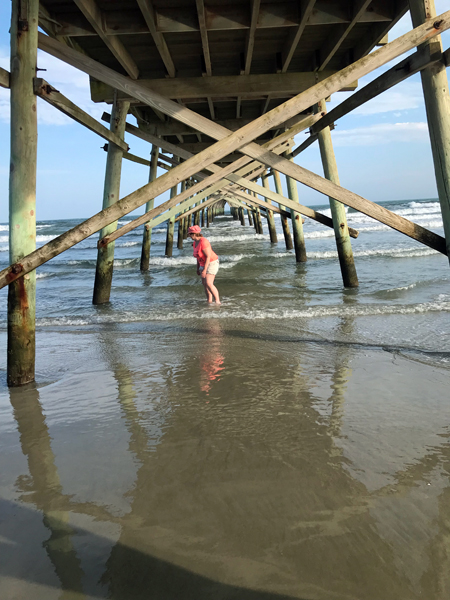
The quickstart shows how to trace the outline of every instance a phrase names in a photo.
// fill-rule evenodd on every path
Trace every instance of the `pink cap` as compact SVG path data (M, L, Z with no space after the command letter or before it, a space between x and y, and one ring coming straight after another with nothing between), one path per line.
M192 234L201 233L201 228L197 225L193 225L195 226L190 226L188 229L188 234Z

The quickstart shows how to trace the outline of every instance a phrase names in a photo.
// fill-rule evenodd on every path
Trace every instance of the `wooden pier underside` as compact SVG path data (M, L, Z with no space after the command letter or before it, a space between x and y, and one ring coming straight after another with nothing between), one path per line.
M408 0L292 0L288 1L232 0L45 0L41 5L39 24L44 31L119 73L125 75L234 131L368 53L379 44L385 43L390 29L408 10ZM131 112L148 131L195 154L214 142L212 138L129 97L132 103ZM91 77L91 92L93 101L113 102L114 88ZM276 132L269 130L256 141L267 141ZM353 82L342 89L353 90L358 82ZM127 96L119 91L119 97ZM224 156L223 162L231 161Z

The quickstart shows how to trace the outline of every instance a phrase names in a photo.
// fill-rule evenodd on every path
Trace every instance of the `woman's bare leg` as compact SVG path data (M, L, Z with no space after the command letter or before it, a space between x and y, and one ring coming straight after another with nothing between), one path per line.
M213 297L210 291L209 291L206 279L202 277L202 283L204 287L205 292L208 302L208 303L212 303L213 299ZM205 277L209 277L208 275Z
M207 274L205 280L206 278L206 288L214 298L216 304L221 304L218 290L217 289L214 284L215 275Z

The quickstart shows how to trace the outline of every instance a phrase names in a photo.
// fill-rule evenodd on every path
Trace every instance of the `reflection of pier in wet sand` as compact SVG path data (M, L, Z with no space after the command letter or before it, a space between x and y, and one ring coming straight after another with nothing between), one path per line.
M177 355L160 361L157 346L140 362L130 358L134 338L124 338L120 349L112 343L114 332L101 334L96 347L108 370L78 380L62 382L68 408L93 387L108 389L104 407L89 419L93 426L84 438L91 465L66 452L85 431L82 416L72 422L70 430L59 426L51 387L23 392L10 390L21 450L27 461L29 476L14 468L16 496L5 508L18 516L15 524L2 525L2 540L18 542L0 568L10 590L33 589L36 598L176 598L201 598L283 599L416 598L444 599L449 584L445 568L448 544L448 442L428 446L421 456L397 458L385 485L371 488L357 472L365 467L358 454L365 444L352 435L353 363L360 358L349 345L334 346L317 341L294 344L287 338L268 335L268 341L243 331L223 330L218 321L180 348ZM106 485L108 465L114 456L129 467L114 472L116 492ZM221 370L216 378L214 359L205 367L203 345L212 347ZM84 482L79 493L71 493L71 472ZM105 480L92 481L97 462L103 466ZM108 443L102 436L102 420L107 420L112 436ZM343 339L354 325L348 318L340 323ZM197 376L203 366L208 370L208 386ZM22 570L37 555L37 569ZM373 350L366 362L385 359ZM379 453L388 438L380 431ZM29 522L27 535L15 529ZM314 365L309 354L314 345Z

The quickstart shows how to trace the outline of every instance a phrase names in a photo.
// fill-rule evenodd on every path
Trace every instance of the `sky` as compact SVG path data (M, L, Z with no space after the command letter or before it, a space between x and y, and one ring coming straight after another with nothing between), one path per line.
M420 78L417 74L337 121L332 137L342 186L375 202L394 200L435 198L437 193ZM37 220L80 218L86 218L101 210L106 154L101 148L105 143L103 139L70 119L38 97ZM76 104L99 120L104 110L110 111L110 107L103 104L94 104L90 99L88 76L39 50L38 67L47 70L40 75ZM0 87L0 224L8 221L9 123L9 91ZM148 183L148 167L123 160L121 198ZM0 2L0 66L9 70L9 34L11 2ZM298 164L323 176L318 144L314 143L295 159ZM299 185L300 202L310 206L327 203L326 197L303 185ZM151 148L149 144L127 134L126 139L132 153L148 159ZM410 17L408 13L389 33L390 41L412 29ZM392 66L391 63L359 80L359 89ZM349 93L336 93L327 105L328 111L347 97ZM437 14L449 9L449 0L435 0ZM445 50L449 46L450 33L446 32L442 37ZM168 192L157 199L156 205L168 198ZM305 134L300 134L295 141L300 144L305 138ZM139 209L132 214L142 214L143 209ZM127 121L136 123L130 114Z

